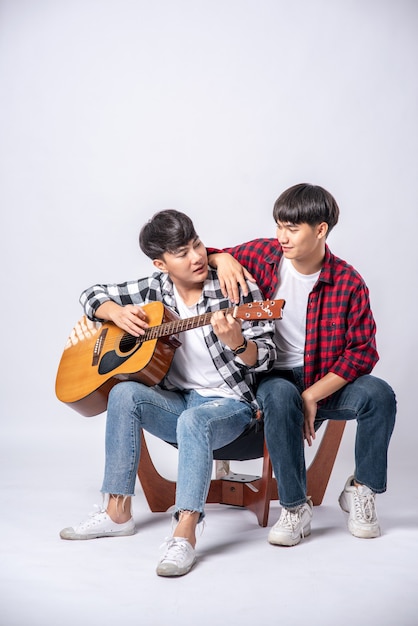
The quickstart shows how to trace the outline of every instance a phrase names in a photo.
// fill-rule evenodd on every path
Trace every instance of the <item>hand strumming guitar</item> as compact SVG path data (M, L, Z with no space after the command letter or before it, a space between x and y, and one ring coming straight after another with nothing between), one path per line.
M99 306L95 313L96 317L102 320L110 321L123 330L136 337L144 335L146 329L148 328L147 317L144 311L140 306L129 304L125 306L122 306L113 301L109 300Z

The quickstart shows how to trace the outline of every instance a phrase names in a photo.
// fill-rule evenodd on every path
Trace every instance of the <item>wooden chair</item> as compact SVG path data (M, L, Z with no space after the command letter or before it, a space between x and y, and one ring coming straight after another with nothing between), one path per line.
M254 512L261 527L267 526L271 500L278 500L277 480L273 477L272 464L264 440L263 430L242 435L238 439L221 449L214 451L214 460L227 462L231 460L239 461L263 458L261 477L230 472L221 478L212 479L206 503L220 503L248 508ZM346 422L329 420L314 458L307 471L307 492L311 497L314 505L321 505L338 451ZM157 470L151 458L144 435L142 433L141 454L138 470L138 477L152 513L167 511L175 502L176 483L163 477Z

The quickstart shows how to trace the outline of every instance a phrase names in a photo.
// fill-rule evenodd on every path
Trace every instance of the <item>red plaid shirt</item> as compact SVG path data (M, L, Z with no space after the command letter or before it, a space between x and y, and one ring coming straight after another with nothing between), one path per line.
M327 245L324 263L317 282L308 298L304 358L304 381L306 389L330 371L350 382L362 375L370 373L379 359L375 339L376 325L370 308L369 291L363 279L352 266L332 254ZM278 267L283 253L277 239L257 239L240 245L223 250L231 254L254 276L265 299L272 299L276 295L278 284ZM218 250L208 249L209 254Z

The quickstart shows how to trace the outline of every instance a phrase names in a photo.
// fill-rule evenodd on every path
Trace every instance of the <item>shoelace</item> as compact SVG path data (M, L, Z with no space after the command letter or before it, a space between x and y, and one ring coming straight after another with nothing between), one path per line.
M279 522L280 525L285 527L293 531L300 522L301 520L301 515L300 515L302 507L297 508L299 509L291 510L283 508Z
M368 490L366 493L361 493L358 487L354 492L355 514L357 519L362 520L368 522L374 522L376 517L375 512L375 498L374 493Z
M106 508L102 505L94 504L93 507L93 511L88 515L91 517L96 515L100 513L102 513L106 511Z
M101 505L94 504L93 507L93 511L89 513L88 517L91 519L96 517L106 512L106 509Z
M88 514L88 518L84 521L79 523L76 528L77 529L89 527L97 523L98 522L97 517L105 512L105 510L102 505L93 504L94 510Z
M174 537L170 538L166 538L165 542L159 548L166 548L165 552L161 560L164 561L171 561L176 563L179 559L183 559L184 556L187 552L187 545L185 542L185 540Z

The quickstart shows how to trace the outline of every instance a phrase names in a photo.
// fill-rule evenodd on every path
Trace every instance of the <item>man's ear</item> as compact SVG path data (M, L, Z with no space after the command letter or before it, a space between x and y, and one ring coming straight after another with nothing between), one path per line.
M328 233L328 224L325 222L321 222L317 227L317 235L319 239L326 238L326 237Z
M163 260L161 259L155 259L152 261L155 267L160 271L167 273L168 271L166 266Z

